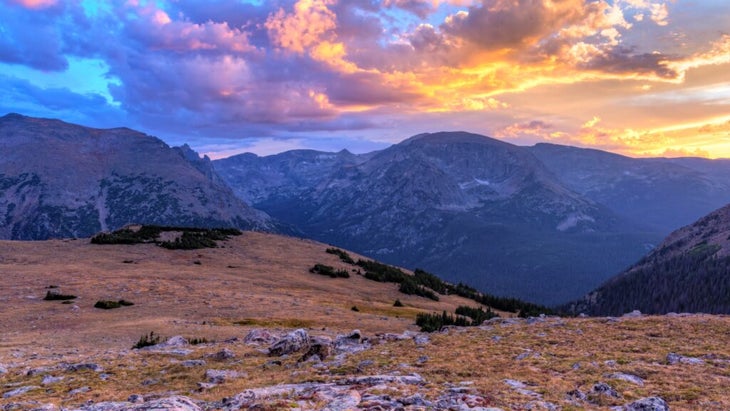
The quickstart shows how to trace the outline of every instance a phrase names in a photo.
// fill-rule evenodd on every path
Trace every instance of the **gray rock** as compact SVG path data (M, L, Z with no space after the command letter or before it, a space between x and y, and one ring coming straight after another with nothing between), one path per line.
M5 374L9 371L8 370L5 366L1 365L0 366L0 374Z
M189 368L207 365L205 360L186 360L181 362L181 366L182 365Z
M133 394L129 396L127 400L130 403L135 404L139 404L144 403L144 398L142 395L138 394Z
M269 331L264 329L253 329L245 336L243 342L247 344L258 345L270 345L276 342L279 338L275 335Z
M235 358L235 354L231 350L227 348L223 348L223 349L211 355L210 356L211 359L218 361L222 361L230 359Z
M347 411L355 409L361 401L361 396L359 392L355 390L346 390L348 391L336 393L329 398L326 398L327 404L322 410L325 411Z
M419 334L414 337L414 340L415 344L421 346L430 343L430 339L428 335L424 334Z
M643 316L643 314L638 310L634 310L630 312L622 315L622 318L639 318Z
M41 382L41 385L49 385L57 383L63 380L63 377L56 377L49 375L45 375L47 376L44 376Z
M128 402L109 402L86 405L74 411L201 411L201 408L190 398L182 396L173 396L165 398L157 399L139 404L135 404Z
M218 370L210 369L206 371L205 376L206 380L210 383L217 384L225 383L223 382L233 379L242 378L248 375L245 373L229 370Z
M331 355L333 348L331 339L327 337L312 337L310 340L309 348L305 354L297 362L303 362L308 360L316 356L321 361L327 358Z
M681 364L696 365L700 365L705 363L705 361L699 358L693 357L688 357L684 356L674 353L669 353L667 356L667 361L670 365Z
M385 384L424 385L425 381L419 374L413 373L415 374L401 376L395 375L377 375L353 377L337 382L338 385L366 385L371 386Z
M69 391L69 395L73 396L74 395L85 393L90 391L91 390L90 387L86 386L85 386L83 387L82 387Z
M310 338L306 330L302 329L298 329L287 334L268 348L268 356L281 356L289 354L308 348L310 343Z
M71 364L64 367L66 371L75 372L85 370L90 370L96 372L102 372L103 368L97 364L93 363L79 363L75 364Z
M2 397L5 398L9 398L21 395L26 393L34 389L41 388L37 386L23 386L7 392L3 393Z
M592 387L591 394L595 396L595 395L600 396L607 396L616 398L620 397L619 393L611 386L603 382L599 382Z
M611 379L616 379L626 381L635 384L639 386L644 386L644 380L636 375L624 373L612 373L607 375L604 377Z
M26 372L26 376L34 376L47 373L51 370L47 367L39 367L37 368L33 368L29 370Z
M668 405L662 398L658 397L649 397L647 398L643 398L629 404L624 407L625 411L669 411L670 409Z

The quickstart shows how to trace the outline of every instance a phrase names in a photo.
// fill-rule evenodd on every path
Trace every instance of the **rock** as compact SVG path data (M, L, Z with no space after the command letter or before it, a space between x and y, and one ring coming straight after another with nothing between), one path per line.
M186 361L182 361L181 365L182 365L189 368L207 365L205 360L184 360Z
M133 394L129 396L127 400L130 403L135 404L139 404L144 403L144 398L142 395L138 394Z
M310 343L310 338L306 330L302 329L298 329L287 334L268 348L268 356L280 356L289 354L308 348Z
M427 361L428 363L429 357L425 355L424 356L420 356L416 361L416 364L421 365L426 363Z
M49 375L45 375L47 376L44 376L41 382L42 385L48 385L57 383L63 380L63 377L56 377Z
M69 391L69 395L73 396L74 395L85 393L90 391L91 390L90 387L86 386L85 386L83 387L82 387Z
M414 374L402 376L388 375L377 375L354 377L337 382L338 385L367 385L371 386L375 385L388 384L419 385L425 384L425 380L419 375L414 373Z
M643 316L643 314L638 310L634 310L629 313L626 313L622 315L622 318L639 318Z
M424 334L419 334L414 337L414 341L416 345L421 346L430 343L430 339L428 335Z
M644 380L636 375L623 373L612 373L607 375L604 377L611 379L616 379L626 381L635 384L639 386L644 386Z
M186 346L189 344L186 338L182 337L184 336L174 336L170 338L165 342L161 344L155 346L176 347Z
M8 370L5 366L1 365L0 366L0 374L5 374L9 371Z
M620 396L616 390L609 385L603 382L599 382L592 387L591 394L594 396L608 396L616 398L619 398Z
M75 372L85 370L90 370L96 372L102 372L103 368L97 364L93 363L79 363L77 364L73 364L65 366L65 370L71 372Z
M568 401L574 403L578 402L585 401L588 399L587 395L580 390L579 389L575 389L575 390L570 391L566 394Z
M211 355L210 354L210 358L217 361L223 361L229 359L235 358L235 354L229 349L225 348Z
M2 397L5 398L9 398L21 395L26 393L34 389L41 388L37 386L23 386L7 392L3 393Z
M669 353L667 356L667 361L669 365L682 364L696 365L700 365L706 363L702 359L694 357L687 357L674 353Z
M662 398L658 397L649 397L647 398L643 398L629 404L624 407L625 411L669 411L670 409L668 405Z
M503 382L512 388L517 392L523 395L539 398L543 396L542 395L534 391L527 389L527 384L520 381L509 379L505 379Z
M205 376L206 380L210 383L216 384L220 384L226 381L233 379L241 378L246 376L248 374L229 370L216 370L210 369L206 371Z
M47 373L51 370L47 367L40 367L38 368L33 368L29 370L26 372L26 376L33 376Z
M109 402L86 405L74 411L201 411L201 408L190 398L182 396L173 396L171 397L163 398L150 401L139 404L135 404L128 402Z
M326 411L347 411L355 409L361 401L361 396L359 392L355 390L350 390L340 393L336 393L335 395L328 398L322 398L327 400L327 405L321 410ZM321 396L320 392L317 396Z
M331 355L332 351L332 340L327 337L314 337L310 339L310 343L308 351L297 361L300 362L306 361L312 357L317 356L320 360L320 361L325 359Z
M273 334L269 331L264 329L253 329L245 336L243 342L247 344L258 345L270 345L277 341L278 337Z

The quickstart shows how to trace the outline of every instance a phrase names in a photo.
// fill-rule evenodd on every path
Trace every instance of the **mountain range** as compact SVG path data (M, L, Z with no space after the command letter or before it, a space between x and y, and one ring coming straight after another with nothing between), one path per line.
M634 263L671 231L730 201L730 162L696 159L696 167L689 161L662 159L636 159L599 151L544 144L524 148L479 135L462 132L420 134L379 152L357 155L344 151L334 153L300 150L262 157L248 153L212 162L218 172L239 197L271 215L300 229L306 236L339 245L394 264L428 269L452 281L463 281L495 294L512 295L546 304L555 304L578 296Z
M103 230L115 229L132 222L173 225L224 226L266 230L274 228L275 224L265 213L252 208L236 197L229 188L216 179L209 160L194 154L196 161L192 161L189 147L171 148L159 139L125 128L99 130L66 123L58 120L32 118L10 113L0 119L0 150L4 154L0 159L0 239L39 239L88 236Z
M637 159L594 150L546 144L524 147L466 132L423 133L380 151L363 154L298 150L262 157L248 153L210 162L187 146L170 147L160 140L126 128L103 130L13 114L0 118L0 147L7 155L0 160L0 239L37 239L87 236L133 223L214 227L223 226L292 233L343 247L392 264L434 272L452 282L464 282L491 294L517 297L545 304L557 304L578 298L640 259L670 232L730 202L730 161L697 159Z

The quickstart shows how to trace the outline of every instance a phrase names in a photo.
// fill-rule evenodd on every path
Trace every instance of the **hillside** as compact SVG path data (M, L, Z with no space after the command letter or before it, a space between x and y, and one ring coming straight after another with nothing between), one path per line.
M636 264L567 308L575 313L582 312L593 315L618 315L636 309L646 313L693 312L730 314L730 204L669 235L661 245Z
M290 409L317 410L329 409L432 410L588 409L657 410L722 410L730 408L727 385L730 350L725 342L730 325L727 317L686 316L567 319L548 317L521 319L504 315L476 327L452 327L438 333L421 333L413 324L415 313L456 309L457 305L474 303L454 296L441 296L440 301L401 294L395 284L374 282L354 273L348 278L332 278L308 272L317 262L341 269L352 268L320 243L263 233L245 232L220 241L217 248L170 250L153 244L97 245L85 240L57 240L37 242L0 241L0 267L5 285L0 291L0 313L0 402L5 410L60 409L94 411ZM130 348L151 332L163 336L160 344L135 350ZM97 299L126 301L134 304L108 310L93 308ZM42 300L48 292L78 297L72 300ZM392 306L396 298L405 306Z
M248 154L214 162L215 168L241 198L247 199L257 208L301 230L306 236L341 246L390 263L432 271L453 282L464 281L492 294L517 297L545 304L557 304L580 295L641 257L660 235L617 215L609 209L568 189L527 149L475 134L457 132L418 135L381 151L364 155L296 151L262 158Z
M115 229L130 223L147 223L196 226L230 226L270 230L276 229L275 223L264 213L253 209L240 200L214 174L209 160L201 159L187 147L172 149L159 139L125 128L102 130L83 127L56 120L32 118L13 113L0 118L0 203L0 238L34 240L52 238L89 236L99 231Z

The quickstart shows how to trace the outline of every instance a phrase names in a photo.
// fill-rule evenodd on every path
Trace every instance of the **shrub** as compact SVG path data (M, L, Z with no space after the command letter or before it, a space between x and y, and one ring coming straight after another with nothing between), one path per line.
M210 341L203 337L196 337L192 338L186 338L186 339L190 345L197 345L209 343Z
M469 326L474 325L472 321L466 317L449 315L445 310L441 315L434 313L433 314L423 313L417 314L416 320L416 324L420 327L422 332L432 332L440 330L442 327L450 325L461 326Z
M485 312L481 307L475 308L467 306L460 306L455 310L455 314L460 315L471 318L474 325L478 325L491 318L498 317L489 307Z
M105 300L100 300L95 303L94 308L107 309L111 309L120 308L121 304L117 301Z
M332 267L327 265L317 263L308 272L328 276L332 278L349 278L349 273L345 270L336 270Z
M395 307L404 307L403 303L398 299L396 299L393 305Z
M138 349L159 344L161 339L160 335L156 335L153 331L146 335L142 335L136 344L131 349Z
M77 298L78 297L74 295L57 293L57 292L48 291L43 299L43 300L50 301L55 301L72 300Z
M110 233L99 233L91 238L91 244L127 244L154 243L161 247L169 249L188 249L211 248L218 246L216 241L226 240L233 236L243 234L240 230L232 228L221 228L213 229L182 227L173 227L149 225L144 225L138 230L122 229L114 231ZM169 232L176 231L182 232L182 235L173 241L157 241L162 232Z
M131 306L135 304L134 303L123 299L118 301L108 300L100 300L95 303L94 308L107 309L112 309L119 308L123 306Z
M358 307L357 306L353 306L352 305L351 310L355 312L359 312L360 311Z
M355 264L355 262L348 253L340 249L334 248L330 248L326 249L326 253L333 254L339 256L340 260L345 263L350 264Z
M425 297L435 301L439 301L439 297L433 292L417 284L413 279L409 278L404 278L400 284L399 291L405 294L410 295L415 295Z

